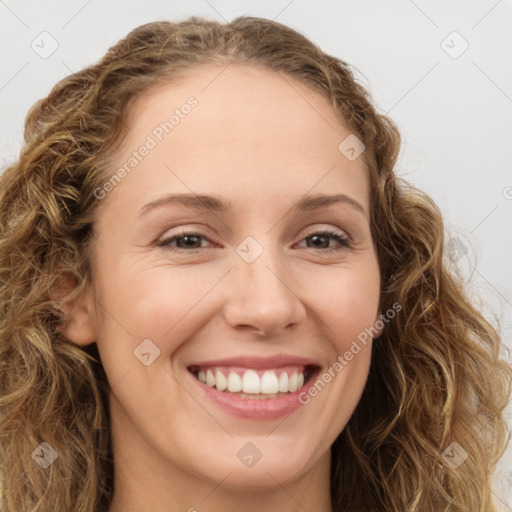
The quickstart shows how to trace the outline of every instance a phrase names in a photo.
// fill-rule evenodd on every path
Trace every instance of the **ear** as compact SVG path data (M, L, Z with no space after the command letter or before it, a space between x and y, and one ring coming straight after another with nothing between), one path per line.
M76 282L69 274L65 274L60 279L57 286L52 294L53 299L59 301L60 308L64 315L64 319L57 329L61 333L70 341L80 346L86 346L96 341L96 336L93 319L93 312L94 298L89 290L81 289L79 295L71 299L61 299L78 286Z

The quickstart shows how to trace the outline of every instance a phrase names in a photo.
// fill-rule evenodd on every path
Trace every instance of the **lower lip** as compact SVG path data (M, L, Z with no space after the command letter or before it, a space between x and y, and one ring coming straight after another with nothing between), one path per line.
M205 384L200 381L188 371L187 372L197 385L203 390L207 397L211 400L219 407L230 414L237 417L255 420L273 420L281 418L290 414L303 405L298 398L301 392L306 389L307 385L314 377L317 372L313 373L301 389L282 397L263 399L253 399L245 398L226 392L221 392L212 387Z

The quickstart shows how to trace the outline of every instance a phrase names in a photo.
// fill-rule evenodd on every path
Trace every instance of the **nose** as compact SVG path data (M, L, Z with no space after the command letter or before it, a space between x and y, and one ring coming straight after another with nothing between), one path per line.
M239 330L251 331L257 334L275 337L287 329L291 329L302 321L305 316L305 307L298 293L298 287L292 272L285 266L280 255L265 248L263 252L253 263L248 263L236 255L235 267L230 273L224 312L225 321L233 328Z

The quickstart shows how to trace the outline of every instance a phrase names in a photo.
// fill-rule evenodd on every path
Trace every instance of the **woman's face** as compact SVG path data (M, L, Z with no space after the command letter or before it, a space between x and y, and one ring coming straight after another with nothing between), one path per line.
M330 447L348 421L362 393L369 369L371 341L355 352L353 341L377 320L380 288L378 262L370 231L368 177L362 156L346 128L340 125L326 99L285 75L254 67L232 65L226 68L211 66L195 69L180 81L142 94L131 109L128 135L107 180L124 166L111 183L98 192L101 205L95 226L98 237L91 285L86 296L87 326L97 344L111 388L110 399L113 439L119 471L143 472L156 467L167 475L183 472L216 483L229 475L223 485L260 488L290 482L319 467L328 472ZM331 378L311 394L304 392L330 371ZM301 375L316 372L302 388ZM317 198L339 196L335 203ZM201 203L199 196L212 196Z

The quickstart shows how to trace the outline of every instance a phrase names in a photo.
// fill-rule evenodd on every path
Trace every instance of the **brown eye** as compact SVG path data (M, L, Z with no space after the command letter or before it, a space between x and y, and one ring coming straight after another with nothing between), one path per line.
M351 247L351 242L349 237L341 232L326 230L314 232L303 238L307 244L307 248L316 249L320 250L317 252L330 253L334 252ZM204 233L182 231L169 237L164 238L157 242L157 246L179 251L190 252L196 252L200 250L211 250L211 247L201 247L201 239L210 241ZM338 242L339 246L334 248L329 247L331 238Z
M303 240L310 241L312 242L307 245L308 248L317 248L324 252L329 253L351 247L351 243L349 237L341 232L328 230L317 231L306 236ZM336 240L341 247L337 247L333 248L329 247L330 239Z
M201 239L210 240L203 233L197 232L190 232L182 231L170 237L167 237L157 242L156 246L179 250L183 250L186 252L194 252L202 248L207 249L207 248L201 247ZM176 245L172 244L176 241Z

